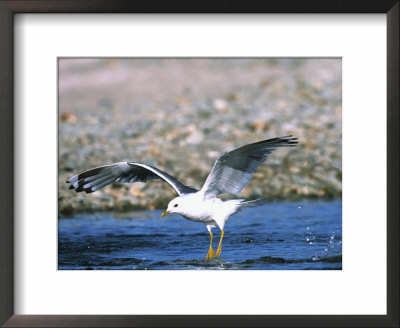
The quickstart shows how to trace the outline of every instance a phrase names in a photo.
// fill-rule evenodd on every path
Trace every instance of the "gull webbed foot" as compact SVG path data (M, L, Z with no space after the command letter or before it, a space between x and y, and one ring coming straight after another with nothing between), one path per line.
M210 248L205 258L207 259L211 259L216 256L216 255L215 251L211 248Z

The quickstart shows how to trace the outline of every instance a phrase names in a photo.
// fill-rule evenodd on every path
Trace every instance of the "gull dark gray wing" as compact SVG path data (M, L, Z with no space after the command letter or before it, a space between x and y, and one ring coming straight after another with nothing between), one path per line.
M78 192L85 191L87 194L98 190L114 182L115 181L123 183L146 182L149 180L160 179L168 183L176 191L178 195L196 192L197 190L191 187L185 185L167 173L160 170L152 166L133 162L120 162L112 164L98 167L90 169L72 177L68 180L66 182L71 184L70 188Z
M272 153L276 148L283 147L289 147L296 146L298 139L291 136L285 136L261 141L243 146L228 152L223 153L216 161L203 186L200 192L204 193L204 198L214 197L219 194L224 193L228 193L237 194L248 184L259 165L263 163L266 159L268 154Z

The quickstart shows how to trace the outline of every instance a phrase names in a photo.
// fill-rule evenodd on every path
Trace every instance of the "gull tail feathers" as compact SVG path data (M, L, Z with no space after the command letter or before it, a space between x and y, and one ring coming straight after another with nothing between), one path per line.
M268 199L266 198L262 198L260 199L259 199L248 201L241 202L238 210L240 211L241 210L244 208L251 207L255 207L263 205L267 203L268 201Z

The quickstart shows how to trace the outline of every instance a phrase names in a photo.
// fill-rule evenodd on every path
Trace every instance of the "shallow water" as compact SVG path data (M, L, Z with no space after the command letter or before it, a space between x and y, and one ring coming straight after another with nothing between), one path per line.
M299 203L281 202L268 204L254 208L247 208L231 217L226 225L221 257L210 260L204 259L208 249L209 237L205 225L187 220L175 214L160 218L161 210L126 213L103 213L79 215L59 219L58 252L58 267L62 270L91 270L106 269L129 270L178 270L211 269L260 270L340 270L342 266L342 201L305 201ZM216 249L219 238L219 229L214 229L214 249Z

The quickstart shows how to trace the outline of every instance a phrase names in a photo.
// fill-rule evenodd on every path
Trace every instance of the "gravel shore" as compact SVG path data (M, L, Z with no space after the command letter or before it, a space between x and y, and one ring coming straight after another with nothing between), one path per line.
M299 146L291 149L279 149L269 156L266 162L258 169L249 185L240 194L241 198L252 199L263 197L274 199L297 200L310 197L330 199L341 197L342 148L342 72L340 59L59 59L59 214L64 215L80 212L164 208L175 194L172 188L160 181L130 184L114 184L92 194L76 193L69 190L65 181L76 173L97 166L125 160L140 162L156 166L179 179L185 184L200 188L216 159L222 152L249 143L278 136L293 135L299 138Z

